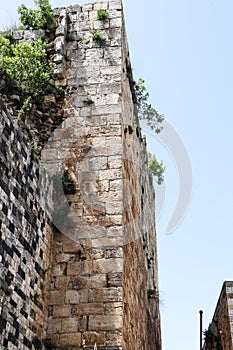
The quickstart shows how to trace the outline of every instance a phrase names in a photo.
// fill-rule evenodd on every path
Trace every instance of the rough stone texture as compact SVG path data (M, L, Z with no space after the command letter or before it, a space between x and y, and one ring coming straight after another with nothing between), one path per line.
M31 150L26 138L11 117L0 99L0 167L1 171L0 184L0 349L32 349L32 341L36 336L40 339L45 338L45 325L47 321L47 293L48 287L47 282L49 273L47 269L50 265L51 239L51 230L48 225L49 217L42 207L39 189L39 171L38 164L34 162Z
M209 327L208 334L208 339L206 339L203 349L206 350L216 350L220 349L225 350L233 350L233 281L224 282L221 292L215 311L212 321Z
M52 175L54 187L49 187L46 196L46 209L53 222L53 241L50 247L50 229L45 226L48 220L37 199L38 174L31 168L29 179L34 180L32 193L26 179L17 192L31 193L30 203L25 196L20 203L23 215L29 204L34 212L36 224L31 223L31 231L27 231L28 224L24 219L22 231L27 243L27 249L35 246L35 253L27 256L27 263L35 262L36 273L24 283L19 279L27 298L31 298L28 307L35 301L35 293L41 294L41 282L46 276L50 286L44 291L43 312L36 310L37 319L28 324L24 322L27 336L25 346L32 349L32 340L35 335L53 345L57 350L70 349L92 349L96 343L98 349L115 350L124 349L161 350L160 329L156 237L154 210L154 193L152 180L148 172L146 145L142 135L133 104L129 78L130 61L125 31L122 4L119 0L72 6L55 10L56 27L54 45L55 80L57 84L66 88L63 123L56 129L41 153L40 171L48 178ZM75 193L65 195L60 176L66 169L75 186ZM6 338L12 349L20 349L22 336L15 331L13 339L9 325ZM97 20L97 11L101 8L109 11L109 18L103 21ZM2 181L3 190L10 198L11 181L15 182L13 175L7 185ZM24 156L20 154L19 172L22 180L27 169L22 164ZM13 274L23 275L14 260L10 260ZM21 40L30 38L29 31L14 34ZM52 254L49 274L44 274L48 265L50 250ZM31 279L37 276L37 285L29 288ZM97 30L102 36L101 41L93 38ZM12 136L8 130L19 129L12 125L5 132ZM39 234L39 240L33 241L34 234ZM9 231L13 230L12 222L8 222ZM11 232L3 240L12 239ZM16 163L10 161L13 170ZM21 148L21 139L16 146ZM43 221L43 228L37 226ZM11 212L15 210L12 203ZM3 323L2 329L7 326Z

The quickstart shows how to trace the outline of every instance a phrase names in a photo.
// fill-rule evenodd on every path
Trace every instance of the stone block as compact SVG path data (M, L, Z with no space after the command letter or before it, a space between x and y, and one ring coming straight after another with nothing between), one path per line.
M85 53L86 53L86 59L89 60L99 58L103 58L104 56L104 49L102 48L93 48L91 49L87 49Z
M79 290L80 290L87 287L88 283L88 277L83 276L79 276L77 277L73 277L70 284L72 289Z
M99 221L98 221L100 226L103 226L108 227L117 225L121 226L123 222L123 218L122 215L104 215L106 216L99 217ZM115 197L114 194L115 193L110 192L109 191L109 195L108 199L112 198L113 201ZM112 196L110 195L113 194Z
M82 5L82 11L84 12L88 11L92 11L93 9L93 4L86 4Z
M115 316L101 315L103 316L97 315L91 315L89 318L89 330L92 331L110 331L117 330L121 331L122 329L122 317L120 316Z
M49 305L62 305L64 302L64 291L51 291L49 295Z
M109 273L108 276L108 285L111 287L118 287L122 286L122 272L118 273Z
M121 57L122 57L122 50L120 46L120 48L116 47L106 47L104 50L104 58L109 59L107 58L113 59L117 59Z
M56 333L61 331L61 321L62 323L61 319L58 319L49 317L48 319L47 326L47 332L48 334L52 333Z
M113 201L109 202L106 202L106 213L109 214L119 214L123 212L123 205L122 201Z
M106 344L106 333L104 332L84 332L82 336L83 341L83 345L88 346L94 347L96 343L97 348L101 346L105 346Z
M96 274L92 275L89 275L88 280L88 288L99 288L106 287L107 280L106 279L106 275L104 274Z
M85 274L92 274L93 272L93 261L91 260L86 260L82 261L82 273Z
M115 315L122 316L123 314L123 307L122 302L116 302L112 303L105 303L104 306L104 314L109 315Z
M71 347L69 346L75 347L73 346L80 347L81 345L81 333L80 333L74 332L76 333L69 333L61 334L60 337L60 345L63 347Z
M53 317L56 318L60 318L69 317L71 314L71 309L70 305L58 305L60 306L55 305L53 308Z
M111 169L121 169L122 167L122 158L118 156L109 156L108 159L108 167Z
M116 258L123 257L123 250L120 246L119 248L116 248L106 249L104 255L105 258Z
M68 318L63 318L62 321L62 325L61 332L64 333L68 333L77 332L78 330L78 320L74 318L70 318L72 317Z
M94 5L94 10L96 11L100 9L106 9L104 10L108 9L108 2L96 2Z
M89 301L95 303L104 302L102 303L115 302L121 302L122 300L122 288L120 287L116 288L110 288L94 289L89 291Z
M64 56L64 46L65 44L64 39L65 41L64 37L58 37L56 38L55 38L54 42L54 46L55 52L58 54L62 54L60 55Z
M112 28L117 28L115 27L120 28L122 27L122 18L120 17L118 18L116 18L110 19L110 27Z
M108 248L122 246L123 244L123 238L121 237L110 237L112 238L106 237L101 237L103 238L93 239L91 242L92 247L95 248ZM96 265L94 264L93 270L94 269Z
M65 67L63 63L59 63L61 64L57 64L54 69L53 74L55 79L63 79L65 76Z
M94 158L90 158L89 163L90 170L94 171L101 170L106 170L107 168L107 157L96 157Z
M97 20L99 21L95 21L94 24L94 29L98 30L99 28L99 30L102 29L108 29L110 27L109 20L101 21L103 20Z
M82 272L82 266L81 262L69 262L67 265L67 275L72 276L70 275L76 276L81 274Z
M122 178L122 173L121 169L110 169L106 170L100 170L98 173L98 180L103 181L103 180L120 179Z
M122 10L122 5L121 1L110 1L109 4L109 10Z
M79 295L80 303L87 303L88 301L89 294L88 293L88 289L84 289L80 291L79 290Z
M123 191L123 181L121 180L112 180L111 178L110 185L110 191L114 191L119 193Z
M94 315L100 315L104 314L104 305L101 303L88 303L84 304L80 304L76 306L73 306L72 310L72 314L73 316Z
M122 333L118 331L115 331L111 332L111 331L106 333L107 341L107 346L115 347L122 346Z
M65 293L65 304L78 304L80 299L80 295L79 295L78 291L72 290L67 290Z
M102 259L94 260L93 263L93 272L96 273L103 273L108 274L106 273L122 272L123 268L122 259L120 258L110 258L108 259Z
M64 276L57 276L55 279L55 287L57 290L61 290L65 291L67 289L70 279L70 277Z

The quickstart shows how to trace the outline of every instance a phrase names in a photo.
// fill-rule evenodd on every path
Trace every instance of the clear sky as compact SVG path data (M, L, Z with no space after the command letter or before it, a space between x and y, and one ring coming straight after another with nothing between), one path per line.
M197 350L199 345L198 332L199 309L204 310L204 329L208 326L213 314L223 281L233 279L232 262L232 253L233 239L232 232L233 216L232 209L233 187L233 167L231 162L233 147L233 120L232 116L233 88L233 42L232 38L233 28L233 0L148 0L144 1L134 0L124 0L126 22L132 62L135 78L142 77L146 80L152 103L160 112L164 113L168 122L172 124L182 139L192 164L194 185L192 199L188 212L180 226L172 234L167 235L167 227L179 190L179 182L175 164L166 148L162 146L152 137L147 138L150 150L166 163L166 200L163 212L158 223L159 265L163 343L163 350ZM5 26L16 19L16 7L21 4L21 0L12 0L1 3L0 22L1 27ZM52 6L59 6L85 2L70 0L51 0ZM24 0L25 5L32 6L33 0Z

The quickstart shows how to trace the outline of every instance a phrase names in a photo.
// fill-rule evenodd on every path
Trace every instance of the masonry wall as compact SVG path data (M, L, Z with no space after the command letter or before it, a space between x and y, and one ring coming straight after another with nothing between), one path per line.
M40 172L47 183L40 186L46 190L41 199L38 192L39 174L38 167L33 162L30 149L18 126L8 121L8 143L3 144L7 158L3 166L11 168L6 181L2 192L8 212L3 215L4 219L16 215L12 201L22 213L21 217L16 216L14 233L11 224L7 221L9 229L3 237L3 247L6 242L13 249L13 238L25 242L15 263L14 255L7 253L9 258L4 271L8 268L12 272L14 295L18 292L16 285L20 284L26 299L17 299L17 310L23 310L26 306L27 313L21 318L22 332L14 329L13 321L2 322L4 347L8 340L12 349L33 348L32 341L35 337L41 340L48 348L61 349L93 349L95 343L99 349L113 350L150 349L161 350L156 234L154 212L154 193L152 179L148 173L146 143L142 135L133 103L131 87L132 79L122 5L120 0L55 9L55 19L57 26L52 46L56 83L65 89L66 96L62 110L61 124L46 143L41 153ZM3 282L2 311L4 315L10 314L15 320L18 316L7 293L7 287ZM61 179L66 171L75 185L75 191L65 193ZM10 193L12 182L20 193L24 193L17 203ZM110 17L103 21L97 19L97 9L106 9ZM3 108L2 119L12 120ZM96 32L102 35L101 39L95 39ZM20 162L12 161L17 153ZM19 32L20 41L26 34ZM21 272L21 268L25 273L25 283ZM35 313L35 320L27 315ZM47 225L51 217L52 226ZM6 130L1 134L4 140ZM5 199L4 190L9 198ZM15 147L16 138L20 135ZM30 271L36 271L31 276Z
M57 68L57 83L66 87L68 93L64 110L65 121L45 148L42 154L42 162L48 171L61 172L67 169L76 184L76 193L62 199L69 204L69 213L63 226L58 222L54 243L52 279L50 298L50 312L47 338L59 348L73 347L77 349L92 348L95 344L102 349L161 349L158 301L157 258L154 213L154 194L152 182L147 170L146 146L141 133L132 99L129 78L129 70L130 62L124 25L123 11L121 1L74 6L57 10L57 22L60 23L56 32L55 48L60 56L60 63ZM99 8L109 11L109 18L103 21L97 20L97 12ZM96 40L92 37L97 30L102 36L102 40Z
M224 282L217 305L215 311L212 321L209 327L206 339L204 346L204 350L219 350L217 349L226 350L232 350L233 346L233 281Z
M6 349L19 350L32 349L32 342L45 337L45 326L47 322L47 312L46 301L48 269L50 265L51 239L51 231L48 226L49 218L41 206L39 182L39 168L33 157L31 150L26 138L12 119L2 101L0 101L0 228L0 349ZM40 183L45 187L46 183Z

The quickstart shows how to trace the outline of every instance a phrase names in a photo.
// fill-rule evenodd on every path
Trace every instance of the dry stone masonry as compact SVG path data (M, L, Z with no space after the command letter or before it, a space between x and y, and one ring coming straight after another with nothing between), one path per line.
M130 61L124 22L122 3L117 1L71 6L54 10L57 25L54 43L55 82L66 90L66 96L63 108L63 122L54 132L43 149L39 166L34 162L26 139L3 105L1 111L1 175L1 250L2 256L0 281L1 325L0 347L4 349L34 349L36 340L44 349L92 349L96 343L98 349L119 350L161 350L156 237L153 182L147 167L146 141L142 136L132 99ZM99 20L96 13L100 9L106 10L110 16L104 20Z

